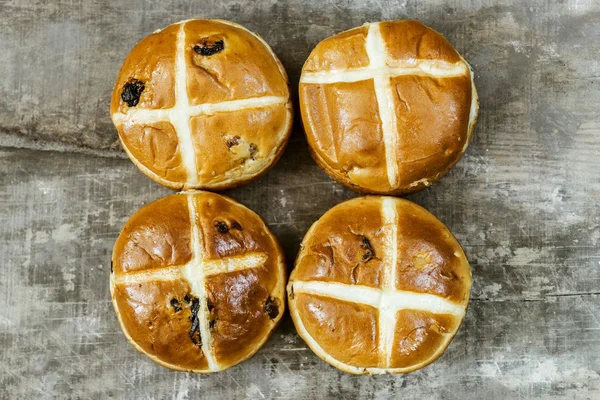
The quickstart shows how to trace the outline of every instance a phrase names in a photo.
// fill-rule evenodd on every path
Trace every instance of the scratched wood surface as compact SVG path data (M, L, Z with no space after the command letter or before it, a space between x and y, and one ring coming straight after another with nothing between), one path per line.
M184 4L168 1L0 0L0 398L215 398L236 399L397 398L482 399L517 398L600 398L600 49L600 3L592 1L499 1L436 0L429 2L380 0L238 1L214 0ZM108 115L110 92L122 60L136 41L159 27L189 17L219 17L234 20L261 34L281 57L295 89L303 61L315 43L336 32L373 20L416 18L444 33L474 68L481 101L480 116L473 141L462 161L449 175L429 189L409 197L444 220L464 247L472 265L474 285L466 321L442 358L422 371L400 376L353 376L341 373L318 359L296 334L288 315L267 345L250 360L223 373L205 376L171 372L151 362L129 345L120 330L109 299L109 271L112 246L124 222L139 207L170 192L144 177L122 154ZM306 228L331 206L357 195L331 181L311 160L298 123L282 161L260 181L228 193L262 215L283 244L290 267Z

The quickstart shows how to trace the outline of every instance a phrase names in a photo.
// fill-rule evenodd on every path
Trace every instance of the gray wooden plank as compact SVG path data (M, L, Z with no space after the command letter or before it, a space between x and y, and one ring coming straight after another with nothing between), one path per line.
M430 2L357 1L211 1L186 4L177 2L49 1L0 0L0 147L0 165L0 398L60 397L65 398L190 398L208 395L219 398L456 398L600 398L600 212L598 206L600 198L600 3L591 1L547 2L435 0ZM121 60L139 38L159 27L190 16L231 18L262 34L281 57L295 87L301 65L313 45L330 34L376 19L415 17L444 33L474 67L481 100L480 117L473 142L464 158L449 175L429 189L408 197L436 214L457 236L472 263L474 283L469 311L460 332L440 361L418 372L402 376L355 377L341 373L316 358L298 337L288 316L264 348L252 359L226 372L206 377L172 372L158 366L136 352L123 338L109 301L108 276L112 246L124 222L139 207L170 192L144 177L122 154L108 116L108 101ZM291 142L279 164L256 183L227 193L262 215L282 242L290 267L304 232L327 208L357 195L330 180L310 159L300 125L296 123ZM13 147L26 147L50 151L21 150ZM97 156L73 154L81 150Z
M573 229L566 243L563 229L553 229L576 210L587 219L597 215L597 210L568 203L557 209L555 219L540 219L546 233L543 245L532 245L535 235L524 234L517 220L534 219L527 207L513 211L509 220L502 214L503 200L490 203L487 195L454 202L441 193L462 191L450 183L436 195L436 186L411 198L442 217L464 245L472 263L474 278L473 299L463 327L445 355L430 367L406 376L352 377L339 372L316 358L296 334L288 316L267 345L254 358L227 372L206 377L170 372L139 355L124 339L109 301L108 279L111 248L124 222L139 206L170 193L147 179L128 161L61 153L11 149L0 152L0 186L6 189L0 199L0 241L4 258L0 276L0 357L3 367L0 383L11 397L45 395L132 398L194 397L206 393L222 398L289 398L388 398L391 394L417 398L569 397L592 398L600 393L599 361L600 297L595 293L599 255L587 229ZM296 140L275 169L253 185L227 193L261 213L284 244L290 263L306 228L333 204L356 195L332 182L308 159L299 159L304 143ZM459 182L464 171L460 166L446 181ZM575 241L580 244L561 254L557 249ZM490 237L502 244L505 236L507 243L495 247L485 243Z
M53 142L54 146L122 155L108 113L111 91L122 61L134 44L144 36L172 22L193 17L215 17L235 20L262 35L281 58L295 88L301 66L314 45L329 35L373 20L416 18L442 32L475 67L483 103L482 111L493 110L494 114L486 116L487 134L528 130L548 133L544 144L558 147L565 139L565 130L577 126L581 113L591 109L593 103L566 112L561 98L575 86L585 86L585 98L598 89L598 67L595 57L600 49L597 27L600 5L592 1L567 1L562 3L534 0L524 5L519 1L445 1L417 2L381 0L361 1L310 0L299 3L291 1L250 1L160 2L136 0L126 2L106 0L11 1L0 1L0 73L0 144L41 147L40 140Z

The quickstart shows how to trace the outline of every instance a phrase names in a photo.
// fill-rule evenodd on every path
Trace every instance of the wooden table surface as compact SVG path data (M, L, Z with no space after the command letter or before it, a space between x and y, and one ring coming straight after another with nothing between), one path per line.
M234 1L224 0L180 3L176 1L42 0L0 0L0 398L167 398L282 399L421 398L457 399L546 398L600 398L600 17L600 2L590 0L540 1L435 0L430 2L382 0ZM316 43L334 33L374 20L416 18L443 33L473 66L481 102L480 115L473 142L453 172L429 189L407 197L433 212L447 224L465 248L475 280L468 312L460 331L441 359L417 373L394 376L352 376L337 371L316 357L297 335L288 314L272 339L250 360L222 373L205 376L172 372L155 364L131 347L121 332L109 299L110 250L124 222L140 207L171 192L141 175L120 149L108 113L111 89L124 56L141 37L170 23L193 17L217 17L234 20L261 34L282 59L295 90L303 61ZM263 216L283 244L290 269L300 242L309 225L333 205L357 195L331 180L311 159L299 122L282 160L260 181L227 193Z

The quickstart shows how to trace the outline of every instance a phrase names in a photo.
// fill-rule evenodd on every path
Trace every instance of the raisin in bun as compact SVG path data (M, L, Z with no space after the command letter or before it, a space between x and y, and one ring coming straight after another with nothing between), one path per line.
M292 114L287 75L280 61L265 41L240 25L225 20L188 20L169 26L146 37L137 44L124 61L113 91L111 107L111 115L126 153L139 169L153 180L174 190L196 188L216 190L226 189L249 182L268 170L281 155L291 130Z
M478 100L470 67L442 35L416 21L389 21L369 24L337 34L320 42L311 53L303 67L299 88L300 106L303 123L313 158L332 178L358 192L400 195L425 188L446 174L461 158L471 138L478 111Z
M259 216L247 208L229 198L208 192L192 192L168 196L143 207L127 221L114 247L110 284L113 304L124 334L133 346L157 363L172 369L200 373L208 373L226 369L247 359L261 347L272 333L284 310L285 267L283 254L275 238Z
M355 374L405 373L424 367L440 356L456 333L465 315L471 287L470 267L462 249L447 227L428 211L409 201L391 197L368 196L349 200L332 208L313 224L305 236L287 287L290 312L298 332L312 350L322 359L340 370Z

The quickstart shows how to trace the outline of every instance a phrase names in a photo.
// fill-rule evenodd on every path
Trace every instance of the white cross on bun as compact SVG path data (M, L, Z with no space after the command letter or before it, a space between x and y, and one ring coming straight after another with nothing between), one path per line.
M287 75L279 59L262 39L238 24L222 20L188 20L171 25L148 36L139 42L125 59L114 88L111 105L111 115L123 147L130 158L141 171L160 184L176 190L197 188L215 190L228 189L249 182L267 171L281 155L291 131L292 113Z
M110 286L113 304L125 336L135 348L163 366L177 370L204 373L224 370L249 358L264 344L281 318L285 307L284 287L286 274L283 254L274 236L258 215L230 198L207 192L190 192L168 196L143 207L128 220L115 244L112 259Z
M289 309L298 333L319 357L340 370L355 374L403 373L422 368L440 357L456 333L465 315L471 289L471 276L469 264L461 247L446 226L428 211L409 201L392 197L367 196L346 201L332 208L313 224L305 236L287 286Z
M313 158L332 178L358 192L399 195L420 190L430 185L448 172L461 158L471 138L478 111L478 99L470 67L443 36L417 21L389 21L369 24L346 31L324 40L315 47L303 67L299 88L300 107L303 123Z

